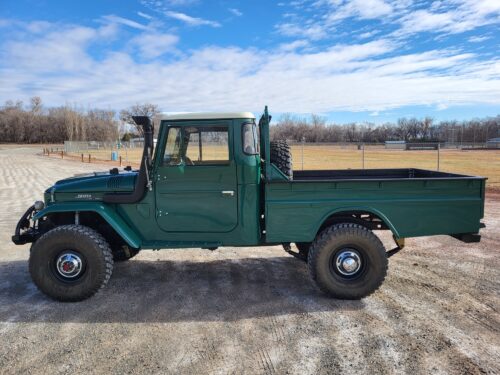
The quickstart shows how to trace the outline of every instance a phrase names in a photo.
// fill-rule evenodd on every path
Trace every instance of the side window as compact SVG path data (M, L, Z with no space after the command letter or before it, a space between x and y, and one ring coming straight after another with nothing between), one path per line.
M253 155L259 154L259 145L257 128L254 123L245 123L242 127L243 149L244 154Z
M163 165L176 165L180 164L181 160L181 129L178 127L170 127L168 130L167 138L163 160Z
M185 127L185 136L186 152L185 163L187 166L192 165L224 165L229 164L229 151L228 126L201 126L199 127Z

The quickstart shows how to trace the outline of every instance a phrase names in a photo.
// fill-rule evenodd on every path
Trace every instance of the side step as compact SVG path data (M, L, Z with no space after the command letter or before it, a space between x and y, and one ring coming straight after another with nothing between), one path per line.
M386 252L388 258L396 254L400 251L405 247L405 238L396 238L394 235L393 238L396 244L396 247Z
M307 262L307 256L305 256L305 254L298 252L293 251L290 243L283 243L282 245L285 251L296 258L301 260Z

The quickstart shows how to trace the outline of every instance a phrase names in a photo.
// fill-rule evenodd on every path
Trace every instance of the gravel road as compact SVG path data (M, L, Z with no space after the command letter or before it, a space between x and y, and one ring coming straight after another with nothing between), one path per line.
M27 267L29 246L15 246L9 241L17 220L30 203L40 198L42 191L57 179L107 167L36 156L38 149L0 147L0 356L0 373L13 374L33 373L58 374L94 373L221 374L362 374L465 374L500 373L500 195L488 195L482 243L465 244L446 236L409 239L405 250L391 258L387 278L380 290L362 301L342 301L325 298L310 281L305 264L288 255L279 247L237 249L228 247L212 251L192 249L186 250L144 251L126 264L116 264L111 281L99 294L84 302L71 304L54 302L38 292L30 280ZM387 233L379 233L388 247L393 246Z

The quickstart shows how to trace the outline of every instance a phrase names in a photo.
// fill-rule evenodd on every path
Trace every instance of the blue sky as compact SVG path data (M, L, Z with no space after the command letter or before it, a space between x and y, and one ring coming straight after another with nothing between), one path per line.
M84 107L97 107L116 110L140 102L157 103L163 111L203 111L248 110L259 113L267 103L272 113L319 114L337 122L360 121L385 122L404 116L431 116L437 119L466 119L500 114L500 0L306 0L282 1L176 0L100 1L1 0L0 12L0 102L10 99L27 101L33 95L41 96L46 106L69 104Z

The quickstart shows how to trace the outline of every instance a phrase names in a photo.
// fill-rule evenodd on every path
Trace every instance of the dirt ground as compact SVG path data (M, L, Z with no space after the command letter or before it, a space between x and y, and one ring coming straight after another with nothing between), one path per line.
M400 374L500 374L500 195L488 195L482 243L465 244L446 236L409 239L405 250L390 259L388 276L380 291L361 301L340 301L327 298L319 292L310 280L305 264L288 255L279 247L237 249L222 248L212 252L194 249L184 250L144 251L126 264L116 264L111 281L99 294L84 302L71 304L54 302L38 292L29 277L27 266L29 246L15 246L9 241L17 220L30 203L41 197L42 191L58 179L78 173L99 169L99 166L36 156L34 148L4 148L0 146L0 338L0 374L44 373L49 374L81 373L232 374ZM392 246L389 236L383 232L382 237L388 248Z

